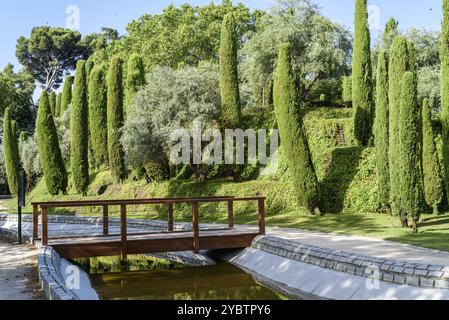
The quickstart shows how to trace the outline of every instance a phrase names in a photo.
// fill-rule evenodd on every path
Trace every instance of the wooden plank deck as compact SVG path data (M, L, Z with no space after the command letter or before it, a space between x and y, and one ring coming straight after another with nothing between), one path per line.
M120 234L119 235L103 236L79 237L52 239L48 243L64 258L71 259L78 258L112 256L120 256L122 252L122 242ZM128 235L127 242L127 254L145 254L169 252L189 251L193 250L194 237L192 231L188 232L178 232ZM230 229L203 231L199 237L199 250L235 249L250 247L253 240L259 235L259 231L254 231Z
M250 247L255 237L265 234L265 198L260 196L254 197L239 198L226 196L225 197L188 198L142 199L81 201L59 202L33 202L33 240L39 239L43 246L50 245L63 257L71 259L78 258L109 256L120 256L123 263L129 254L145 254L184 251L192 251L197 254L200 250L232 249ZM49 237L48 218L48 209L72 208L75 207L83 208L90 207L103 207L103 236L74 236L62 238ZM163 205L167 207L168 219L167 224L169 232L160 233L128 234L128 220L127 207L137 205ZM228 229L200 230L200 205L208 203L221 203L227 203ZM257 202L259 223L258 228L254 229L234 228L234 202ZM174 205L189 204L192 209L192 231L173 232L174 223ZM120 235L109 235L109 209L112 205L120 207ZM39 237L39 211L42 215L41 228L41 237Z

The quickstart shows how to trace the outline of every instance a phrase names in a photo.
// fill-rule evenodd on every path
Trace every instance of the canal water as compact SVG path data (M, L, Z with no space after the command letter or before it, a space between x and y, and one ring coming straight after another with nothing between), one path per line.
M283 300L287 298L258 283L251 275L228 263L221 262L214 266L196 267L187 267L162 260L145 257L133 257L129 262L125 270L121 268L118 258L97 258L75 261L89 273L92 285L102 300Z

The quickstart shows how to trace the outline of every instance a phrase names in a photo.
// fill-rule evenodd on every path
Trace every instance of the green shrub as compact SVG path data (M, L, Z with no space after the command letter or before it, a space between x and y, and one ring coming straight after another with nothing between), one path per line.
M390 196L389 152L389 103L388 96L389 92L388 73L388 56L386 51L382 50L379 55L377 69L377 83L376 92L377 96L376 103L376 112L374 130L376 154L377 174L377 178L380 204L383 210L389 208Z
M61 114L59 115L63 115L66 110L68 109L72 101L72 87L73 77L71 76L66 76L66 77L63 88L61 102Z
M320 97L320 101L326 101L326 95L325 94L321 94Z
M411 70L410 61L409 46L406 38L402 36L398 36L394 39L390 49L389 64L389 145L390 186L390 202L393 215L400 216L400 177L399 172L402 160L399 156L400 151L399 130L400 125L399 123L400 115L401 83L405 72ZM402 222L406 225L406 220Z
M68 181L66 170L62 157L55 125L51 112L47 93L43 91L40 101L38 112L37 123L36 127L37 133L37 138L40 161L48 190L51 195L56 195L60 193L66 193Z
M371 59L370 36L368 25L367 0L356 0L355 19L354 45L353 56L352 85L352 100L354 112L354 123L355 136L361 145L368 145L372 135L373 113L373 95L372 80Z
M5 111L3 122L3 147L5 163L6 175L9 188L10 192L14 195L16 195L18 191L18 179L20 159L19 156L18 143L16 135L17 134L13 131L12 124L11 114L9 106Z
M135 53L130 56L128 60L126 80L126 90L125 94L126 100L125 107L126 105L125 111L126 115L129 105L131 104L134 97L139 88L145 84L145 72L143 60L141 56Z
M419 219L421 201L423 196L422 191L422 183L423 179L422 175L421 150L421 114L417 99L417 89L416 76L413 72L407 71L404 74L401 84L401 99L399 117L399 140L400 146L396 149L399 151L397 164L399 164L400 200L400 217L402 222L407 219L407 214L412 220L413 226L415 233L417 230L417 223Z
M435 138L433 131L431 112L428 99L424 99L422 110L422 126L423 136L422 161L424 181L424 193L427 204L432 208L435 214L438 214L441 203L443 199L443 182L441 178L441 169L439 163L438 155L436 147Z
M88 150L89 141L88 116L88 95L87 91L85 61L81 60L77 62L74 84L71 112L71 158L71 171L73 184L77 192L86 195L89 182L89 173Z
M123 181L126 175L126 171L124 161L124 151L120 140L121 138L121 129L123 126L124 119L123 108L123 81L122 60L118 57L113 57L110 63L107 79L107 112L108 134L109 167L114 178L117 180Z
M89 116L90 134L91 146L93 150L93 163L96 168L108 163L108 135L107 112L107 98L106 75L105 67L102 65L98 65L93 68L90 74L89 86L88 91L89 95Z
M220 49L220 80L222 112L221 113L221 124L223 128L228 129L236 128L240 124L241 112L238 71L237 52L236 26L234 17L232 13L225 15L222 25Z
M50 108L53 116L55 117L56 115L56 93L53 91L52 91L49 98L50 100L49 99L50 104Z
M449 202L449 0L443 0L443 15L442 30L440 40L441 41L440 48L441 72L441 119L442 131L443 155L444 179L446 186L446 193Z
M343 102L347 105L351 105L350 104L352 100L352 78L348 76L344 76L342 79L342 90L343 88L342 94L342 98Z
M56 100L55 115L56 117L60 117L61 115L61 109L62 97L62 93L59 93L57 96Z
M302 118L299 112L299 102L298 91L296 85L296 79L293 72L291 61L290 44L283 44L280 49L275 77L274 92L274 105L283 148L285 150L298 202L302 206L317 213L321 213L318 208L319 198L318 183L311 157L307 138L303 126Z

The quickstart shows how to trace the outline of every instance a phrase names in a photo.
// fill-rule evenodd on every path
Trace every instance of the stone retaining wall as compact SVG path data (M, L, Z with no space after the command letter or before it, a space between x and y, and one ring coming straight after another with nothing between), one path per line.
M252 246L253 248L267 252L271 254L328 269L363 277L370 278L377 276L379 280L387 282L401 285L405 284L417 287L445 289L449 289L449 266L442 266L400 262L400 261L357 255L350 253L306 245L293 241L270 236L263 236L255 239Z

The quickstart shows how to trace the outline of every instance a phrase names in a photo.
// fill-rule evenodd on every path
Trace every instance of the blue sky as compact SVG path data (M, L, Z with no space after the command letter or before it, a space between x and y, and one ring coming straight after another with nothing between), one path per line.
M98 31L105 26L115 28L123 33L128 22L139 17L144 13L158 13L171 2L177 5L187 2L195 5L207 4L211 0L176 0L170 1L156 0L46 0L32 1L28 0L2 0L2 9L0 13L0 69L9 62L19 66L15 58L15 47L17 38L23 35L28 36L33 26L48 24L52 26L66 26L66 8L70 5L77 5L80 9L80 31L84 34ZM406 29L413 26L436 30L440 28L441 14L441 0L369 0L369 4L379 8L379 20L381 27L391 15L400 20L400 28ZM354 0L315 0L321 7L324 15L351 28L353 23ZM272 0L242 0L243 3L252 8L265 9L272 4Z

